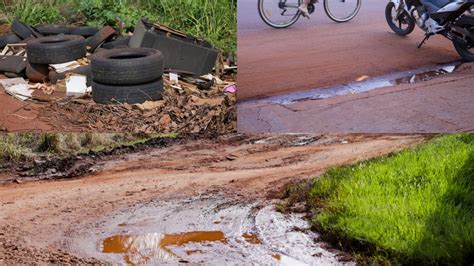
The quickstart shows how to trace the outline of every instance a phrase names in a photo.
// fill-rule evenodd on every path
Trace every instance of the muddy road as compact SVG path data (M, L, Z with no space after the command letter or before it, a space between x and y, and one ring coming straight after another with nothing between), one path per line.
M317 263L334 264L343 262L351 264L346 255L318 241L318 233L311 232L305 219L298 215L284 215L275 211L274 206L279 190L288 182L306 179L322 173L329 168L387 154L423 142L424 136L377 135L313 136L297 135L275 136L262 135L258 136L232 135L210 140L189 140L168 146L102 158L93 165L94 172L76 179L49 181L10 182L0 185L1 203L0 226L0 263L7 264L40 262L55 263L88 263L101 262L137 264L150 263L202 262L221 263L228 261L236 263ZM17 179L15 172L3 172L0 177L4 181Z
M285 94L292 92L337 85L355 81L363 77L373 77L399 71L411 70L421 67L451 62L460 59L450 41L440 36L432 37L422 49L417 49L417 43L423 39L423 32L417 28L410 36L402 37L395 34L390 30L385 20L384 13L387 1L371 0L363 1L360 13L350 22L341 24L333 22L325 15L322 3L316 5L316 10L309 20L302 18L290 28L278 30L266 26L261 20L258 14L256 0L238 0L238 58L240 67L238 76L239 90L238 97L239 101Z

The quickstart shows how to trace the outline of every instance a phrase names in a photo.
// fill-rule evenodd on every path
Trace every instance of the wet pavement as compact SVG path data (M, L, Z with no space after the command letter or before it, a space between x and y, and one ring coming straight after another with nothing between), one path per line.
M238 102L238 128L239 132L247 133L251 132L258 133L266 132L277 133L331 133L335 132L350 133L382 133L386 132L397 133L420 133L463 132L474 131L474 106L472 102L474 98L474 63L465 63L461 64L455 63L426 67L405 72L401 72L370 78L365 81L361 81L328 88L310 90L286 95L271 97L253 101Z
M462 65L463 61L457 61L452 63L425 67L409 71L404 71L373 78L366 76L361 77L358 81L351 83L339 85L332 87L322 88L318 88L276 96L264 98L258 100L240 101L240 103L250 104L263 103L271 103L287 105L288 104L309 100L317 100L350 94L355 94L369 91L380 88L406 84L412 84L424 81L427 81L440 76L452 73Z

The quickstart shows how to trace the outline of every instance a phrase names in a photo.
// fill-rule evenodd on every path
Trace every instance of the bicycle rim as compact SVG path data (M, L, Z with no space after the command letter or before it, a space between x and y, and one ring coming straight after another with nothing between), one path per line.
M299 18L300 14L298 7L302 0L284 0L286 1L278 0L258 0L258 8L259 14L263 21L268 25L275 28L285 28L290 26L296 22Z
M358 13L360 9L361 5L361 0L324 0L324 8L326 13L329 18L336 22L346 22L354 18Z

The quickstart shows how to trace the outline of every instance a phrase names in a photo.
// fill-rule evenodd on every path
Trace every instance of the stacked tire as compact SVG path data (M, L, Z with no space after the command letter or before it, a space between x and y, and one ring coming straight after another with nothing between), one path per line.
M27 25L19 21L15 20L14 20L11 26L11 30L12 32L6 35L2 36L0 36L0 49L2 49L8 44L14 44L24 42L27 40L43 36L33 27Z
M74 35L59 35L57 36L45 37L33 39L27 42L27 46L26 47L28 64L26 70L27 77L32 81L37 82L44 82L48 77L49 71L48 64L60 64L76 60L85 57L87 53L86 41L82 36Z
M163 56L160 51L150 48L125 48L123 49L115 49L102 51L95 54L91 58L92 84L92 93L94 101L101 104L124 103L135 104L147 101L156 101L162 99L163 87L163 81L162 77L164 68Z

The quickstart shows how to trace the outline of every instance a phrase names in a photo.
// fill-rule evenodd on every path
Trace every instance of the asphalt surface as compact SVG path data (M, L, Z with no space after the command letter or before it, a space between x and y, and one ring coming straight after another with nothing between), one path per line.
M263 23L258 14L257 0L238 0L238 55L239 67L238 80L239 86L238 99L242 101L316 88L321 88L354 81L363 77L371 77L383 75L393 72L410 70L425 66L451 62L460 59L450 41L441 36L434 36L421 49L417 49L417 43L423 39L423 32L416 28L411 35L404 37L394 34L387 25L384 14L385 7L388 1L374 0L363 0L360 12L352 21L345 23L336 23L330 20L324 12L322 3L316 5L316 11L312 15L310 20L302 18L288 29L273 29Z
M464 63L454 73L439 76L430 80L415 83L384 87L361 93L343 95L320 100L301 100L289 103L258 101L248 101L238 105L238 131L244 133L268 132L275 133L309 133L327 133L331 132L344 133L437 133L464 132L474 132L474 63Z

